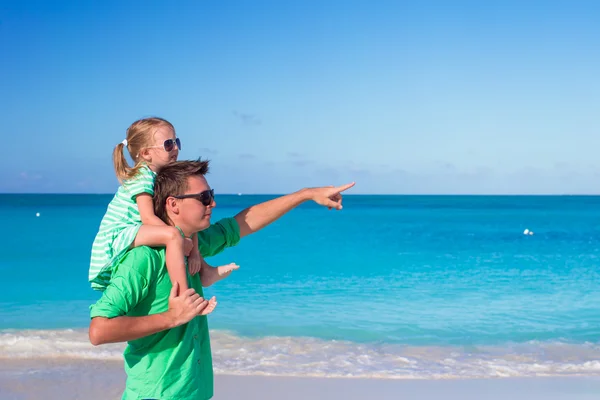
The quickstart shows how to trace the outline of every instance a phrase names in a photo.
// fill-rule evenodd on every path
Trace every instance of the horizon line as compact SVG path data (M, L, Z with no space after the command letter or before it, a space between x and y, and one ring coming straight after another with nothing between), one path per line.
M588 197L600 196L600 193L344 193L344 196L541 196L590 196ZM0 192L0 195L83 195L93 195L104 196L113 195L116 193L104 193L94 192L87 193L81 192ZM240 197L247 196L283 196L294 192L286 193L219 193L215 196L236 196Z

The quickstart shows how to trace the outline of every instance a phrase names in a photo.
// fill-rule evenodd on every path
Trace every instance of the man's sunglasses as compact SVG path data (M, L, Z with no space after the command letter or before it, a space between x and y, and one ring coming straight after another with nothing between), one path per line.
M201 202L204 206L208 206L211 205L214 199L214 189L210 189L196 194L190 194L175 196L173 196L174 198L179 199L193 198Z
M175 138L177 139L169 139L165 140L162 146L152 146L147 148L163 148L166 152L170 152L174 150L175 145L177 146L178 150L181 150L181 142L179 138Z

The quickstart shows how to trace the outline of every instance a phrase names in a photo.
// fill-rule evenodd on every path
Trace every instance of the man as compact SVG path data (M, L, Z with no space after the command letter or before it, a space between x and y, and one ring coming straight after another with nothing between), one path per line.
M165 265L165 252L163 248L158 249L142 246L131 249L113 272L110 283L97 303L91 306L90 340L92 345L128 341L124 356L127 381L123 399L184 399L205 400L213 397L213 371L207 317L199 314L211 305L203 298L201 283L198 274L189 277L190 289L180 294L176 285L172 287ZM204 176L208 171L208 161L181 161L166 166L156 176L154 191L155 213L168 224L178 227L184 236L188 237L197 232L200 252L203 256L212 256L238 243L240 239L261 229L305 201L311 200L329 208L341 209L341 193L354 185L305 189L245 209L233 218L226 218L213 225L210 224L211 213L216 204L211 190Z

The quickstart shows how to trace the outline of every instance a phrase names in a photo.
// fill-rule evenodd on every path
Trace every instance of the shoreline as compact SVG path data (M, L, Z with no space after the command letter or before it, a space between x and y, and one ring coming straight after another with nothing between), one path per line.
M600 376L600 346L596 343L541 342L529 343L510 343L494 346L420 346L385 344L357 343L304 337L242 337L228 331L210 330L214 369L217 374L236 375L357 379L387 379L400 380L423 379L470 379L544 377ZM32 365L66 362L74 363L90 361L113 361L122 362L125 343L115 343L94 347L89 342L87 329L67 329L63 330L32 330L0 331L0 361L11 363L16 362L27 363L30 359Z
M560 399L585 400L597 399L600 394L600 377L585 377L581 376L465 379L413 379L290 377L257 375L239 375L215 374L215 400L233 400L243 397L250 399L287 399L294 400L307 399L341 399L356 400L368 398L379 399L454 399L525 400L533 399L556 400ZM2 362L0 366L0 399L34 399L43 398L47 400L70 399L120 399L125 382L125 376L122 361L73 360L74 359L25 359Z

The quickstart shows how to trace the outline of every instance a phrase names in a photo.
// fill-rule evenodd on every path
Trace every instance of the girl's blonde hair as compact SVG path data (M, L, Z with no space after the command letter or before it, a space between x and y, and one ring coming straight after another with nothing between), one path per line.
M165 119L154 117L137 120L131 124L126 133L126 140L116 146L113 152L113 161L115 172L119 182L123 183L124 181L132 179L139 171L142 166L143 159L140 156L140 152L145 148L153 146L155 130L161 126L167 126L175 132L173 125ZM125 145L134 163L134 167L130 167L124 155L124 149Z

